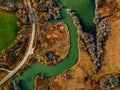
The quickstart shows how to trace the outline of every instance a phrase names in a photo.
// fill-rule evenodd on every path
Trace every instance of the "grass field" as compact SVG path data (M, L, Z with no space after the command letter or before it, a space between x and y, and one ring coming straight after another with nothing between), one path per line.
M2 51L2 50L6 48L13 42L15 41L13 40L15 40L17 35L18 27L16 23L17 22L17 18L15 14L11 13L4 12L0 12L0 56Z

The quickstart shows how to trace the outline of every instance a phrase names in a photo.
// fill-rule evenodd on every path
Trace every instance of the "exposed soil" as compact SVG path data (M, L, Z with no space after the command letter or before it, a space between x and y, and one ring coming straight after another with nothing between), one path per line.
M119 23L120 25L120 14L119 10L120 6L120 1L118 0L116 0L116 2L113 0L104 0L106 1L102 1L102 3L99 9L98 10L101 15L99 16L103 17L107 15L112 15L109 17L104 18L109 22L111 28L110 29L110 33L107 35L109 35L105 43L104 48L104 56L102 66L102 68L95 76L92 72L92 64L91 59L87 52L85 51L81 48L79 49L80 55L78 56L80 56L77 64L70 69L58 76L53 79L50 80L52 80L50 86L49 86L51 90L97 90L97 89L99 86L99 80L100 80L104 77L113 73L120 73L120 60L119 56L120 52L120 37L119 39L120 28ZM120 88L118 87L114 88L114 86L108 87L113 89L111 90L119 90ZM82 47L82 45L80 42L80 46ZM108 78L108 80L113 80L109 78ZM112 89L107 89L110 90ZM113 83L115 83L114 81Z
M40 61L42 61L46 64L55 64L60 61L66 57L69 51L70 47L70 41L69 41L70 39L68 29L66 24L61 22L60 23L54 24L50 23L46 23L43 25L44 24L39 24L39 32L38 30L40 37L40 42L39 46L40 45L37 50L37 54L39 52ZM46 53L50 52L54 54L52 58L51 59L47 58L46 54L48 54ZM42 26L46 25L45 26L45 27Z

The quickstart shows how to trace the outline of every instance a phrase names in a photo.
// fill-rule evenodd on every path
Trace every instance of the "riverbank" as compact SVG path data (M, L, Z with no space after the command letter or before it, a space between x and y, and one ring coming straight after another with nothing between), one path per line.
M43 76L41 82L44 82L46 79L50 84L46 83L46 88L48 87L51 89L65 90L70 90L77 89L75 90L82 89L88 90L105 89L110 89L119 90L120 86L120 79L119 81L120 75L120 68L119 61L120 63L119 55L120 51L119 49L120 45L119 32L120 26L119 28L120 18L120 14L117 6L115 1L112 2L112 1L110 2L109 0L104 0L106 1L101 2L103 6L99 7L100 1L99 4L96 4L97 10L95 13L98 18L94 18L96 19L95 24L96 22L96 43L97 43L95 47L97 47L97 57L95 57L93 63L90 61L91 59L90 55L87 54L85 50L80 48L80 56L81 56L79 61L74 67L54 78L51 78L49 81L49 77L44 79L43 80ZM81 30L81 26L76 25L80 22L77 22L77 18L75 17L75 13L71 12L68 9L68 11L73 18L74 18L76 26ZM94 75L91 70L94 66L94 71L96 71L96 73ZM41 78L41 75L39 75L35 78ZM37 84L38 86L39 87L38 83L36 79L35 84ZM100 14L100 16L97 16L96 12ZM43 85L40 86L42 89L44 85ZM82 46L82 43L80 43L81 45L79 46ZM111 2L113 3L111 5ZM38 87L35 85L36 87L36 88ZM114 13L113 15L111 14ZM97 1L99 0L95 0ZM116 3L118 3L119 1ZM87 40L89 40L88 38ZM89 43L88 45L90 45ZM105 11L107 12L104 12Z
M100 2L99 1L101 0L96 0L96 4L95 19L94 23L96 24L96 33L93 35L89 33L84 32L78 24L81 24L76 20L78 19L74 12L69 12L69 14L74 17L71 18L67 13L66 15L66 10L65 8L61 10L61 13L63 17L62 20L56 20L55 22L59 21L64 21L68 26L70 33L71 47L70 52L67 58L62 61L54 66L45 66L45 65L41 63L37 63L29 67L26 71L22 73L22 75L15 78L14 80L18 79L22 80L24 90L28 89L31 90L35 89L34 88L33 83L36 76L36 74L38 79L38 76L41 80L40 84L41 83L44 82L44 85L39 86L44 88L45 84L51 80L52 80L51 85L55 85L54 88L55 89L59 87L60 87L59 90L63 90L68 89L66 90L75 89L83 89L90 90L88 89L94 90L102 87L103 88L107 88L107 89L111 88L116 87L116 81L113 80L117 80L117 84L118 84L119 74L112 74L115 73L115 70L119 72L120 68L119 67L119 45L119 16L119 12L115 12L117 11L112 8L116 8L116 5L114 1L107 0ZM114 17L111 15L113 14L109 13L113 11L111 10L115 11ZM104 74L109 72L113 73L107 76ZM54 86L49 87L50 85L50 84L47 84L46 87L51 88L53 88L53 87ZM78 30L74 27L74 23L77 26ZM103 74L103 78L98 78ZM73 25L73 23L72 18L75 20ZM75 38L77 37L81 37L79 39ZM78 56L80 56L79 60L78 61ZM80 34L76 34L77 31ZM78 44L81 47L77 47ZM38 84L39 84L39 82L37 83L36 81L34 82ZM78 40L80 42L75 42ZM36 88L38 87L35 84ZM79 49L79 51L75 52ZM31 72L33 73L35 74L31 74ZM108 83L109 81L109 84L105 84ZM112 2L113 4L110 3ZM104 6L99 6L102 5ZM72 50L72 55L71 53Z
M84 31L88 32L92 32L95 31L95 24L93 23L94 13L93 13L95 8L95 4L94 0L86 0L82 1L84 0L78 1L80 0L73 0L75 1L71 0L58 0L63 7L63 8L67 9L70 8L74 13L75 11L75 13L80 20L82 26Z
M102 60L102 67L100 71L96 74L95 78L97 78L94 80L99 81L99 80L102 82L99 82L99 86L97 87L104 89L110 89L119 90L120 86L118 82L120 82L120 80L117 80L119 75L120 75L120 68L119 61L120 63L119 55L120 51L119 49L120 45L120 41L119 37L120 29L119 22L120 24L120 11L119 13L120 4L119 6L120 1L118 0L114 1L110 0L106 0L102 2L99 1L101 0L97 0L95 1L99 4L95 4L97 5L97 9L96 13L98 13L99 17L97 21L99 24L100 19L102 19L102 21L107 21L109 24L110 29L106 42L104 42L104 44L102 48L105 48L103 49L104 53L104 56ZM101 28L97 29L99 33L100 29ZM110 84L107 85L105 84L106 82ZM112 74L112 78L110 77ZM118 75L115 74L118 73ZM113 84L116 83L118 84ZM119 86L116 86L117 85Z
M27 70L23 72L21 76L16 77L14 80L20 79L22 81L23 85L23 89L27 90L26 89L32 90L34 89L33 82L34 84L34 79L37 74L40 74L40 76L53 77L55 77L63 72L64 72L73 66L78 62L79 55L78 44L79 43L78 32L79 32L73 23L73 21L72 17L69 16L69 13L68 15L66 9L64 6L60 12L62 17L62 18L55 21L56 22L63 22L67 24L68 26L69 31L70 35L70 51L67 57L64 59L59 63L53 66L45 66L44 64L40 63L36 63L30 66ZM31 73L32 71L32 75ZM44 19L45 21L45 18Z
M45 76L53 77L58 75L75 64L77 62L78 58L78 44L77 40L78 40L77 30L72 21L72 18L69 16L67 17L63 20L59 20L63 22L64 22L68 25L70 36L71 39L70 40L71 43L70 44L71 48L69 53L68 56L69 57L67 57L59 63L54 66L45 66L44 64L40 63L36 63L29 67L21 76L15 78L18 79L19 79L25 82L24 86L24 90L25 89L33 90L34 88L33 84L34 82L34 77L39 73L41 73L42 76L47 75ZM28 82L27 78L31 78L30 82L29 80ZM65 15L68 15L66 11L64 12L66 12ZM71 22L68 22L68 20L71 20ZM32 72L34 74L29 74ZM71 36L72 36L74 37L71 38ZM73 56L74 54L74 58ZM28 86L30 87L27 87Z

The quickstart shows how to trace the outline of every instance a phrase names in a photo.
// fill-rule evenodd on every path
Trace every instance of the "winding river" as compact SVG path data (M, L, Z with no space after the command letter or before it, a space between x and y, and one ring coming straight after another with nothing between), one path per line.
M89 2L93 0L59 0L59 2L63 5L63 9L61 11L62 18L61 20L57 20L57 22L64 22L68 25L70 36L70 47L71 45L70 51L68 55L68 57L67 57L59 63L53 66L45 66L44 64L40 63L36 63L31 66L20 76L16 77L15 80L18 79L22 80L22 83L24 87L24 90L34 90L34 79L36 75L40 73L40 75L44 75L52 77L56 76L60 74L67 69L73 66L74 66L78 59L78 36L76 27L74 26L72 18L67 14L66 9L66 8L70 8L76 12L77 12L78 16L83 20L85 24L84 25L89 28L93 27L93 21L94 13L94 9L93 11L94 4L92 4Z

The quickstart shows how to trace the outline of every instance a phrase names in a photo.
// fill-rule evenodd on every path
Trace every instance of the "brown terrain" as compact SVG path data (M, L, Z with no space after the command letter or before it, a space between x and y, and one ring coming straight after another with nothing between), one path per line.
M42 61L46 64L55 64L60 61L66 57L69 51L70 47L70 41L69 41L70 39L67 25L64 23L60 22L55 24L49 23L45 23L44 25L39 23L38 26L38 31L40 38L39 36L40 40L39 45L36 50L35 53L37 53L37 58L41 61ZM54 55L50 58L47 57L47 53L50 54L48 53L53 53Z
M8 72L3 70L0 70L1 75L0 76L0 80L2 80L4 76L8 74Z
M44 90L48 90L48 86L50 90L92 90L92 88L90 84L90 81L92 73L92 64L90 60L91 59L89 55L84 51L81 48L80 57L81 55L80 59L79 59L77 64L71 68L60 75L54 78L44 79L43 77L37 76L36 76L34 84L36 88L36 90L43 90L38 88L43 88L44 85L46 85L46 89L45 87ZM46 82L50 82L48 83L42 83L46 80L49 80ZM41 79L39 78L43 79L40 81L36 79Z
M116 72L120 72L120 60L119 56L120 52L120 37L119 39L120 27L119 25L120 21L120 1L118 0L112 1L114 0L106 0L102 2L105 4L101 4L101 6L98 10L99 14L100 12L101 18L102 16L106 16L110 14L112 15L106 18L105 19L109 22L110 26L110 30L109 35L105 43L104 48L104 56L102 68L98 74L98 75L103 74L111 73Z
M21 0L13 2L12 0L8 1L9 2L2 0L2 3L1 0L0 1L0 11L10 12L15 13L18 19L17 26L18 24L19 29L18 34L15 41L8 47L5 50L4 49L0 58L0 80L4 78L8 73L9 72L14 69L20 64L22 59L23 59L24 55L26 52L28 45L30 39L29 39L31 35L31 26L29 21L28 23L28 9L24 7L26 7L24 2L20 1ZM8 89L10 86L10 80L7 81L9 82L7 82L3 85L0 86L0 90L8 90Z
M95 52L95 54L93 53L94 43L92 44L89 42L89 38L86 42L86 47L85 46L82 40L82 38L79 38L79 48L78 46L79 52L79 58L77 63L71 68L67 70L58 76L51 78L37 75L35 78L34 85L36 90L120 90L120 61L119 57L120 51L120 41L119 37L120 29L119 22L120 24L120 0L95 0L96 2L99 1L99 2L100 3L96 4L98 16L99 18L98 23L102 24L100 25L96 25L97 27L97 37L98 50L97 52L98 56L102 54L103 54L103 58L98 60L99 56L98 59ZM43 0L38 4L36 0L32 0L34 11L37 15L39 17L40 21L38 21L36 26L37 28L35 44L36 47L34 53L35 51L35 58L37 58L38 59L34 61L42 61L46 64L55 64L67 56L70 47L69 44L69 34L68 29L65 23L60 23L52 24L47 22L47 20L52 17L51 16L55 19L60 18L60 15L58 11L61 7L57 2L53 3L52 0L49 0L46 2ZM106 40L102 45L102 40L98 40L102 38L98 35L101 29L100 28L104 27L104 22L101 22L106 20L105 25L107 21L110 27L110 31L108 34L108 38L107 36ZM18 25L20 26L25 23L27 23L27 18L25 21L24 10L23 12L19 10L17 13L19 20ZM48 59L46 55L48 51L54 53L54 56L50 59ZM88 39L86 38L87 34L84 34L82 31L79 33L79 37L82 37L86 39L84 41ZM10 5L2 8L4 10L8 11L14 6ZM2 70L0 73L2 72L3 74L1 74L0 79L2 79L5 73L6 75L7 73ZM46 6L49 10L49 14L45 13L46 11ZM95 66L95 71L94 73L93 68L94 64L96 67ZM107 33L100 33L102 37L103 35ZM71 14L74 16L73 19L76 18L74 14L75 13ZM80 24L75 22L77 24L76 27ZM42 6L41 2L45 4ZM18 40L21 36L21 34L18 38ZM100 60L102 60L100 62L96 62ZM87 51L85 48L89 49ZM23 48L24 44L22 44ZM24 16L23 18L20 17ZM97 16L96 13L95 16ZM32 61L32 59L29 60ZM31 63L32 64L36 62ZM18 15L23 15L21 16Z
M107 39L103 47L104 49L104 55L101 69L95 74L92 72L92 68L93 64L92 64L90 55L83 49L82 49L83 44L82 46L81 39L79 45L81 48L79 48L79 53L80 53L78 62L77 63L77 64L70 69L66 71L60 75L56 77L49 80L48 78L49 84L45 85L51 90L99 90L120 90L120 82L120 60L119 56L120 52L120 37L119 39L120 28L119 23L120 25L120 0L102 0L98 7L98 12L101 18L102 18L108 22L109 22L110 27L110 31L108 35ZM35 81L36 90L41 90L41 89L36 88L40 86L38 85L39 81ZM35 77L37 78L41 78L40 76ZM41 86L40 84L41 88L43 84L44 87L43 83ZM49 89L47 88L48 89L43 89L45 90ZM45 80L44 79L44 78L41 79ZM38 86L36 86L37 84Z

